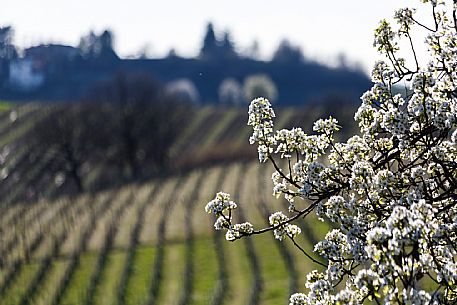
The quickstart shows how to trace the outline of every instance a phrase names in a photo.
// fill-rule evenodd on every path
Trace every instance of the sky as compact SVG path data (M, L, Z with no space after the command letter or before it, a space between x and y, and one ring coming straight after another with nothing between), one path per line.
M407 6L417 6L420 0L322 0L318 1L304 0L186 0L170 0L164 1L146 0L1 0L0 26L12 25L15 31L15 43L23 48L42 43L60 43L77 45L81 36L92 30L99 32L108 27L115 33L115 48L119 55L123 57L134 55L145 49L154 57L165 56L172 47L179 55L188 57L198 55L207 22L213 22L216 33L220 35L226 30L230 31L238 51L245 52L256 39L259 45L261 58L269 59L282 38L287 39L296 45L300 46L307 57L329 64L335 64L339 54L345 54L350 63L359 63L365 71L369 70L378 56L372 45L374 30L382 18L392 18L395 9ZM420 6L427 12L428 7Z

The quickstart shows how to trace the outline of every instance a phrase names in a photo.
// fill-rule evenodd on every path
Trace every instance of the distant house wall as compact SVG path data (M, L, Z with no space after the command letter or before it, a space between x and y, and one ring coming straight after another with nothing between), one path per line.
M45 79L44 74L39 72L34 69L34 61L27 59L19 59L21 60L12 61L10 64L9 82L11 87L18 90L24 91L28 91L39 88L43 84Z

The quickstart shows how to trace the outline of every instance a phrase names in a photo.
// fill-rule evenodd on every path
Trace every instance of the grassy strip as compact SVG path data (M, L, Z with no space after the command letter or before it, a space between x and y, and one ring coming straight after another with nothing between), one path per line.
M40 245L44 243L47 238L52 238L52 228L58 223L62 216L66 211L70 210L74 202L70 200L64 200L63 203L58 202L59 205L45 221L40 222L41 217L37 215L37 219L38 227L35 236L32 237L27 249L26 250L27 252L26 257L34 257L36 252ZM66 230L61 230L63 231L56 233L59 235L56 239L57 243L51 248L52 252L49 256L55 256L59 253L53 252L58 250L66 237ZM53 207L45 205L42 209L44 211L49 211Z
M38 143L34 143L31 145L24 135L15 139L13 143L8 144L7 148L9 152L5 161L3 164L3 168L7 169L9 174L6 178L1 181L0 188L2 195L5 190L5 187L11 187L15 185L17 181L11 181L11 177L18 176L23 176L25 171L29 169L31 165L37 163L37 158L45 154L47 148L41 148ZM36 119L35 118L31 119L20 114L20 118L8 126L7 131L13 130L19 127L18 124L29 123L30 120L34 123L46 116L42 113L47 111L40 111L40 118ZM0 137L0 141L1 141L6 131L1 128ZM37 104L34 110L42 109ZM52 113L53 109L49 109L48 114ZM31 111L31 115L36 114ZM1 205L6 205L3 201Z
M149 305L156 304L159 296L161 284L163 276L164 264L164 256L165 252L164 248L166 228L168 223L169 216L173 208L176 203L176 198L178 191L172 190L165 199L165 204L161 212L160 222L158 226L157 237L157 245L152 279L149 291L149 295L146 304ZM179 189L183 181L183 177L178 177L174 189Z
M58 305L62 299L63 295L65 291L69 285L71 279L76 269L79 264L80 258L80 256L77 252L70 257L68 265L64 272L63 276L61 277L55 290L53 295L50 298L50 305Z
M24 195L28 185L29 186L39 180L42 175L41 175L45 170L53 161L55 153L49 153L47 154L43 154L43 158L35 162L35 166L33 166L26 172L25 176L21 176L21 182L18 184L14 184L7 194L3 199L3 204L7 205L16 202Z
M15 129L19 128L27 122L27 121L32 120L33 116L37 114L40 108L37 104L29 104L19 107L7 113L1 113L2 117L0 124L0 141ZM16 116L16 118L13 117Z
M162 180L160 188L154 199L148 202L144 215L145 223L140 233L140 239L139 243L143 245L156 245L158 241L157 239L158 235L158 229L164 209L165 209L170 199L170 194L176 191L177 181L178 180L175 176L171 178Z
M154 304L161 304L166 305L177 304L182 293L183 285L183 275L185 268L185 243L181 242L176 242L174 243L168 243L164 245L164 257L163 264L164 270L160 286L157 297L155 300Z
M263 278L263 289L260 298L259 303L267 305L268 304L287 304L291 289L291 286L295 286L293 292L297 292L297 286L298 278L296 269L293 274L289 274L289 270L286 266L286 261L281 255L279 249L284 248L283 244L276 240L272 240L272 236L262 235L253 237L253 241L257 250L262 254L259 260Z
M262 273L260 265L252 239L249 237L244 239L244 241L247 251L247 255L249 260L251 271L253 275L253 280L251 284L250 293L249 299L247 304L251 305L255 305L259 303L261 294L263 290L263 284ZM244 174L246 170L246 164L244 164L240 167L237 179L236 190L235 194L236 194L240 194L244 180ZM241 223L246 221L245 214L243 210L243 206L240 204L238 211L240 218ZM237 195L235 195L234 198L235 202L239 201Z
M16 205L21 207L17 209L17 212L13 216L9 218L8 222L2 224L2 233L5 233L2 237L2 243L0 249L0 257L2 261L6 261L7 255L14 246L18 244L19 235L24 235L26 230L29 226L29 224L39 218L40 214L43 214L47 211L41 207L43 202L38 202L31 206L25 202L16 204Z
M33 304L33 297L37 292L39 290L42 283L46 277L49 272L51 271L53 259L57 256L62 245L68 234L67 230L62 230L59 235L54 241L51 253L46 257L40 267L40 269L37 273L28 287L26 291L23 295L20 304L23 305L29 305Z
M195 150L199 150L203 145L202 143L207 141L208 137L212 137L211 135L223 119L224 114L221 110L217 108L211 107L211 112L206 118L204 122L188 140L185 146L183 146L183 150L188 150L186 151Z
M31 280L31 281L24 292L20 297L21 297L19 304L23 305L34 304L32 303L31 302L31 296L36 292L37 288L46 275L49 271L51 267L53 257L49 256L41 263L39 269L36 274L35 274Z
M34 259L46 258L48 255L57 256L62 252L63 244L67 240L71 230L70 228L74 227L77 221L79 221L78 216L83 214L84 211L91 202L89 201L94 198L90 194L86 194L79 197L75 200L68 198L63 199L51 204L58 204L60 205L56 214L57 215L54 220L43 228L41 228L42 234L45 236L41 243L34 252L33 255ZM73 215L77 216L72 217Z
M11 107L7 110L11 111L1 111L0 116L1 116L0 133L0 137L7 130L15 127L17 124L27 120L29 116L33 115L35 113L39 110L42 109L38 103L28 103L24 104L16 104L16 107ZM0 103L0 109L2 104Z
M55 212L55 215L63 216L52 223L60 229L55 238L52 233L46 236L47 239L51 239L52 243L49 254L45 252L45 257L41 265L39 270L32 280L26 291L24 293L21 298L20 304L22 305L35 304L39 292L45 284L43 282L47 280L49 276L48 274L52 272L53 265L53 261L58 255L64 242L68 236L68 230L64 227L58 227L64 223L71 226L74 220L73 218L63 217L64 213L73 210L77 213L81 211L86 205L89 197L83 197L83 199L80 198L77 202L68 200L61 205L59 210ZM62 209L65 208L65 211ZM72 203L68 204L65 203Z
M1 167L7 172L7 176L1 180L0 187L0 192L1 207L7 206L15 202L5 202L6 198L8 198L8 193L20 183L21 177L26 176L27 171L32 170L37 164L43 162L40 160L46 160L47 157L42 149L35 146L25 144L12 149L13 152L7 157L6 161Z
M113 250L114 241L118 232L120 220L123 214L134 202L134 189L128 191L127 198L117 198L121 205L116 207L113 217L109 220L110 222L108 228L105 232L105 235L103 239L103 245L101 246L96 265L92 273L86 290L87 296L84 303L89 304L97 303L100 298L100 289L102 289L102 296L103 294L103 285L105 281L106 272L109 272L110 264L111 260L117 262L117 260L110 259L114 254ZM115 295L115 289L110 293ZM121 257L126 255L122 253Z
M39 151L38 156L45 159L47 162L30 161L35 166L23 166L24 169L20 175L19 175L21 183L17 183L11 179L6 179L1 183L2 195L6 194L1 197L1 205L5 206L15 202L22 198L23 199L27 199L25 196L27 187L35 186L37 181L41 178L44 170L53 160L56 152L43 151ZM22 144L18 147L26 146L27 141L22 142L25 137L33 128L37 122L39 122L55 111L53 108L49 107L46 111L40 111L31 119L25 119L23 124L13 129L6 135L0 137L0 147L3 147L11 142L20 143ZM24 156L29 159L34 147L29 147L23 151L25 151ZM17 177L17 170L11 171L8 177ZM20 165L27 162L22 162L18 164ZM7 159L7 164L9 164L9 159ZM9 154L14 156L16 154Z
M56 250L57 252L57 244L53 247L53 251L47 259L45 259L38 272L31 282L30 287L26 291L20 303L24 303L34 291L35 287L44 275L49 267L51 262L51 258L57 255ZM21 266L23 263L20 259L14 261L13 267L8 275L7 279L0 288L0 294L5 292L8 288L8 287L14 283L16 277L19 276L22 270ZM26 249L25 262L28 262L33 253L37 248L39 243L43 240L44 233L40 231L36 233L35 238L32 242L29 248ZM68 205L62 204L59 210L58 208L46 221L44 225L50 226L51 222L52 224L60 214L59 212ZM43 208L34 216L40 220L41 215L47 210ZM66 231L62 232L61 241L66 238ZM1 253L9 253L7 248L3 250L6 251ZM24 231L24 235L28 233Z
M68 275L68 280L62 291L62 295L59 299L59 304L65 304L69 302L75 302L75 304L84 304L90 296L90 290L93 285L93 280L94 274L96 274L99 266L100 258L104 254L102 249L100 254L91 253L91 259L85 262L82 257L88 253L81 253L86 250L88 246L89 240L96 227L96 214L104 212L108 210L108 205L111 205L112 201L108 199L103 204L107 209L100 209L93 214L90 221L87 225L80 241L80 245L76 251L74 256L72 259L76 261L72 266L74 267ZM112 236L112 231L108 230L107 235Z
M152 270L153 268L154 248L138 248L140 241L141 233L145 224L146 210L150 204L154 205L157 201L157 196L163 185L158 183L137 211L136 219L137 219L132 233L126 267L123 272L121 283L122 288L122 293L119 297L119 304L142 304L147 301L149 283L151 283L152 275L150 272L144 272L144 270ZM148 256L150 253L150 259Z
M81 254L79 258L77 267L72 275L64 294L61 300L60 304L84 304L85 300L87 297L87 287L90 282L90 278L96 266L97 260L97 253L86 253Z
M23 265L19 270L18 274L14 278L14 279L5 291L0 295L0 299L2 304L9 305L15 305L20 303L21 297L25 292L31 280L36 274L40 268L40 263L33 263L31 264Z
M195 134L198 133L201 128L203 128L202 125L206 124L206 119L210 116L214 109L210 107L204 107L199 110L194 118L176 141L170 150L170 156L174 156L178 154L187 147L190 140L195 138Z
M101 273L101 279L99 283L97 283L96 290L92 304L103 305L112 305L117 304L117 289L119 286L120 276L124 267L126 261L127 253L124 251L118 251L114 250L109 253L106 258L106 263Z
M193 284L193 288L189 304L198 305L216 304L214 298L212 303L211 300L212 295L217 295L223 298L223 293L227 290L221 291L215 290L215 287L221 287L220 290L226 287L227 278L226 271L223 272L222 278L223 284L218 277L218 262L215 250L214 241L209 238L195 238L193 248L194 272L193 274L199 278L194 280ZM220 237L221 242L223 237ZM225 264L223 269L226 269ZM214 292L218 291L217 294ZM219 276L221 275L219 271Z
M10 262L9 257L13 251L11 250L15 247L23 246L25 235L26 224L30 221L34 219L36 215L43 211L37 205L28 209L24 206L17 215L17 217L11 225L9 230L4 229L4 234L2 237L2 243L0 249L0 264L2 265L13 264L19 260L17 260ZM0 286L0 292L2 289Z
M156 250L154 247L136 247L135 250L134 258L132 262L131 273L129 277L128 282L126 287L125 298L126 304L133 305L144 304L147 300L149 293L149 288L152 281L153 273L148 271L153 270L155 258L155 254Z
M10 102L4 101L0 101L0 112L4 112L11 109L12 107L13 109L14 104Z
M33 293L28 300L28 304L41 305L47 305L52 303L52 299L56 292L59 286L59 284L69 266L70 261L67 259L56 259L51 262L50 269L45 275L36 288L34 293Z
M131 230L129 244L126 261L124 268L122 272L117 293L117 298L118 304L122 305L126 304L126 299L128 282L133 272L133 263L135 259L136 252L136 248L138 247L140 236L141 231L144 224L144 215L148 202L156 196L157 190L161 187L158 185L153 187L153 189L149 189L149 192L145 199L141 198L142 202L141 202L139 207L136 211L136 214L134 220L135 224L133 230Z
M1 286L0 287L0 300L4 294L5 295L6 291L8 291L10 286L12 285L22 270L23 266L23 264L17 263L15 263L6 270L4 275L3 277L4 279Z
M32 118L34 119L30 119L24 120L24 121L20 126L16 126L15 128L10 130L0 138L0 147L3 147L8 144L23 137L24 136L31 130L32 130L36 123L40 121L46 117L47 114L48 116L51 112L40 111Z
M1 213L0 214L0 240L2 240L2 235L6 233L8 229L9 229L7 223L11 223L12 219L16 217L17 214L21 213L24 209L24 205L21 205L17 204L19 205L14 205L3 207L0 208Z
M0 269L0 287L3 286L3 282L8 279L9 274L11 271L12 267L10 266L1 266Z
M245 259L248 257L246 243L240 240L230 243L226 242L221 235L220 237L221 243L223 243L224 254L226 252L225 261L221 263L228 264L228 287L229 287L224 304L233 305L249 304L252 286L253 278L249 259Z
M217 136L211 144L213 146L221 142L228 142L232 143L238 139L244 128L248 127L246 123L247 123L247 117L246 113L242 112L237 108L233 108L225 112L225 116L233 117L226 126Z
M186 200L184 220L185 230L186 235L185 248L185 268L183 277L184 281L183 286L178 305L184 305L189 304L191 296L193 291L194 285L194 254L194 234L192 222L193 216L198 199L200 194L201 186L207 173L205 172L201 172L195 182L192 193Z
M88 282L87 288L86 297L84 301L85 304L93 304L95 299L96 292L99 287L103 281L103 273L106 269L108 257L109 250L111 249L111 243L113 238L114 238L113 234L113 230L111 227L107 232L107 238L105 239L105 243L101 249L99 254L97 260L96 264Z
M54 235L53 230L61 221L66 213L74 207L74 202L68 199L66 199L52 203L44 203L46 204L37 203L36 205L39 209L38 213L34 214L33 218L29 220L24 220L24 226L18 230L23 232L19 232L1 252L5 257L13 251L14 242L19 240L23 236L27 236L26 242L23 244L24 259L26 263L32 258L37 256L36 253L40 246L44 245L45 241L52 240L52 245L49 253L45 253L45 257L51 256L55 256L58 254L53 252L56 248L61 248L61 243L65 240L67 231L64 229ZM16 263L21 261L21 257L12 257ZM77 208L81 208L81 204L77 204ZM32 236L28 236L28 232L32 234Z
M203 142L199 146L201 149L209 146L217 142L217 141L224 132L224 131L228 129L237 117L238 111L237 111L233 109L222 114L222 117L214 127L213 127L209 133L207 132Z
M81 253L85 251L87 247L92 233L96 225L97 219L101 217L109 208L113 201L112 199L117 195L114 191L112 194L103 200L97 200L96 205L89 211L93 213L89 222L84 228L79 237L78 243L75 250L71 256L69 265L64 274L60 282L58 287L55 291L55 294L52 298L51 305L61 304L62 300L64 300L68 289L70 289L72 280L74 278L81 260Z

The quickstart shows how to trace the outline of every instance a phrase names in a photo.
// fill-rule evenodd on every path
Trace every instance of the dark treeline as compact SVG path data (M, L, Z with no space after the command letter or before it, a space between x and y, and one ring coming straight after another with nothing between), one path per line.
M128 181L136 181L158 175L166 175L168 164L168 152L187 117L191 115L192 107L175 96L166 93L163 87L147 75L137 74L119 74L115 77L93 88L81 103L59 103L47 108L48 114L44 119L37 123L33 131L28 136L27 143L47 153L54 154L55 161L46 169L51 176L61 177L61 183L65 182L69 190L84 191L86 183L91 171L98 171L98 180L94 186L92 181L91 188L101 188Z
M231 87L239 91L245 102L250 98L242 87L250 77L258 75L270 78L277 94L276 101L282 105L302 105L306 103L324 101L330 96L339 95L342 100L357 101L361 93L371 85L366 75L358 70L342 65L338 68L331 68L307 59L299 48L286 41L280 43L271 61L257 60L255 44L250 53L241 54L236 49L234 43L228 31L217 36L212 25L208 24L199 55L194 58L178 57L172 49L166 58L151 59L144 55L133 59L120 59L114 48L114 34L108 30L98 33L91 32L82 37L78 46L68 46L56 44L45 44L31 47L19 52L12 43L13 29L9 27L0 28L0 98L12 100L35 100L78 101L97 83L106 81L121 71L140 73L149 75L170 87L188 94L195 103L218 103L221 99L221 89L228 79L235 85Z

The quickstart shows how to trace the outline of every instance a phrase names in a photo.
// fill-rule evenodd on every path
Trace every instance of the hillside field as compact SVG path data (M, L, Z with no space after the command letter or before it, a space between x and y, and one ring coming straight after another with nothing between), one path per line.
M98 190L90 187L100 174L97 168L91 169L86 180L88 192L81 194L67 193L69 180L58 184L55 178L46 173L46 167L57 161L52 151L39 151L27 144L24 140L36 121L47 115L41 104L3 105L0 114L0 160L1 166L0 199L0 305L38 304L67 305L92 304L121 305L178 304L286 304L289 294L303 289L305 273L317 267L289 243L275 241L272 233L241 240L231 243L212 228L214 219L204 212L204 206L219 190L231 193L245 217L253 222L257 228L265 225L270 213L286 207L285 201L272 196L271 166L257 162L255 147L248 146L250 130L246 124L247 118L246 109L203 107L185 123L184 132L178 137L171 149L173 164L184 164L185 170L177 170L165 177ZM277 112L276 128L298 126L309 129L315 118L323 115L323 109L304 109L283 108ZM329 229L329 225L312 218L301 222L302 233L300 241L305 249L311 252L314 244ZM341 108L340 115L347 117L346 110Z

